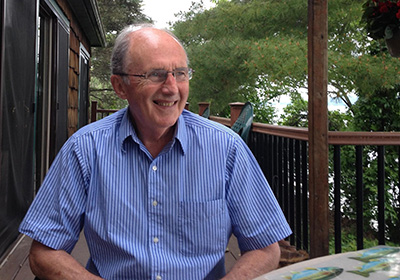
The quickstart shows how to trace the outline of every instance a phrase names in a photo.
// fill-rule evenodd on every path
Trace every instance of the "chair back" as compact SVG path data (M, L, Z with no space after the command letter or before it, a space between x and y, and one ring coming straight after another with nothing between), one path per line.
M201 116L207 118L208 119L210 115L210 110L208 105L205 110L203 112Z
M253 107L251 103L250 102L246 102L241 111L238 118L235 122L231 128L233 130L241 136L243 140L247 143L253 120Z

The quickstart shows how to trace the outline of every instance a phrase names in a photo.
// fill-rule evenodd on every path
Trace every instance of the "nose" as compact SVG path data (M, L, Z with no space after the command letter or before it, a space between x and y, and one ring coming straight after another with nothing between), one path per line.
M177 92L177 83L173 74L171 73L167 73L166 80L164 81L163 88L167 89L171 92Z

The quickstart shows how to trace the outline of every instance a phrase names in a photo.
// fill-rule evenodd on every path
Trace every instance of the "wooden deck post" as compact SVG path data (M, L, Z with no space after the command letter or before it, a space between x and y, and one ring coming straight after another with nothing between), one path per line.
M92 101L91 104L91 119L90 121L91 123L96 121L97 119L97 101Z
M230 123L231 128L235 122L238 118L243 107L245 103L239 102L229 103L230 107L231 114Z
M329 216L328 197L329 193L328 176L328 126L327 93L328 60L327 56L328 26L328 0L309 0L308 3L308 96L309 103L308 107L309 147L309 208L310 230L310 254L311 258L327 255L329 254Z

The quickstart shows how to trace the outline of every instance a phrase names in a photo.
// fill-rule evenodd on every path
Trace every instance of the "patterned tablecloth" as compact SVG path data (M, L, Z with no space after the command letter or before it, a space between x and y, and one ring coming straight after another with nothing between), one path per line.
M372 248L351 252L326 256L305 261L275 270L255 279L257 280L272 280L277 279L281 280L286 279L296 280L311 279L325 280L330 279L349 279L353 280L362 279L366 280L371 279L400 280L400 247L378 246Z

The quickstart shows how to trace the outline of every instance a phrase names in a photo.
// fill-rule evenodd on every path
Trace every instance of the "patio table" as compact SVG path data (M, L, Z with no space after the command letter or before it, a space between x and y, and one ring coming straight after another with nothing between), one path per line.
M366 249L316 258L291 265L278 269L257 278L255 280L272 280L277 279L281 280L286 279L296 280L305 279L318 279L320 280L335 279L339 280L344 279L358 280L356 279L373 279L382 280L380 279L400 280L400 247L378 246Z

